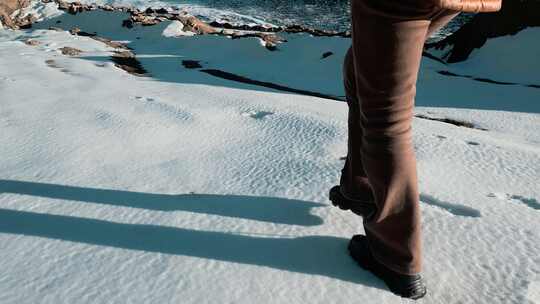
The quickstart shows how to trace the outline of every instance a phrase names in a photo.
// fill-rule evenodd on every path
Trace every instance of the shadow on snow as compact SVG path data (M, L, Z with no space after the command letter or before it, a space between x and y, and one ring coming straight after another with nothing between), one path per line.
M223 261L254 265L301 273L325 276L345 281L383 289L383 284L367 272L361 270L347 255L347 239L329 236L289 237L260 237L219 232L204 231L154 225L118 223L95 219L0 209L0 233L18 234L110 247L212 259ZM320 218L307 214L309 208L319 206L319 204L275 198L208 195L166 195L106 190L7 180L0 180L0 193L7 193L102 204L167 211L181 210L284 223L311 225L323 223Z

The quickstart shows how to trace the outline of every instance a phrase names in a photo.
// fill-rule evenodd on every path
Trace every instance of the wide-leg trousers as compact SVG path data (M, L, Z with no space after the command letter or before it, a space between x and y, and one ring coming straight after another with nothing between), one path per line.
M449 22L460 12L436 7L424 0L351 0L352 28L352 44L343 63L344 83L349 110L348 125L348 155L341 175L340 190L345 196L360 201L375 203L378 212L363 221L372 255L381 263L398 273L415 274L422 272L422 242L416 160L412 138L412 124L416 85L424 43L429 36Z

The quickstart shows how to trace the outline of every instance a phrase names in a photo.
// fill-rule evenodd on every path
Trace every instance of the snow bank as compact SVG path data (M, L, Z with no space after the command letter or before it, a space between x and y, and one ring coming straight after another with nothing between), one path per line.
M234 82L181 66L183 60L199 60L203 66L293 87L340 95L339 64L349 41L291 34L275 53L261 47L256 39L237 40L208 36L170 38L162 36L169 23L150 27L120 28L124 16L102 11L47 20L28 32L0 31L0 244L0 302L5 303L360 303L403 303L387 291L382 282L356 266L347 255L346 244L351 235L363 232L360 218L329 206L327 190L338 182L346 147L346 103L287 93L263 87ZM538 104L533 103L539 90L516 85L501 87L464 78L443 76L436 71L447 67L427 58L423 63L419 97L419 113L431 117L447 117L475 123L487 132L424 119L415 119L415 145L418 158L425 237L425 273L430 291L424 303L524 303L537 301L540 264L539 200L540 145ZM114 49L92 38L46 30L51 24L69 29L76 25L85 31L128 43L151 74L147 77L135 77L118 68L109 60ZM78 56L64 56L58 49L68 46L84 51ZM322 53L329 51L335 54L322 60ZM39 43L25 44L28 38Z

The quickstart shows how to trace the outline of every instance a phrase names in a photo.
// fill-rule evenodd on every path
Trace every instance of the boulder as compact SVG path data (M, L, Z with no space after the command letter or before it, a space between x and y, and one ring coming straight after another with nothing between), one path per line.
M16 29L20 28L21 25L25 27L28 23L29 19L27 18L23 20L19 20L19 16L13 16L13 13L28 6L30 4L30 0L2 0L0 3L0 23L7 28Z
M59 49L63 55L73 56L77 56L81 54L84 51L71 47L63 47Z

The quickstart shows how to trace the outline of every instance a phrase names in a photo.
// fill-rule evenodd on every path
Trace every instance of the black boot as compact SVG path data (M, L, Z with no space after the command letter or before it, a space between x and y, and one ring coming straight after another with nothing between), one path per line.
M404 298L419 299L426 295L427 290L422 278L421 275L406 275L395 272L377 261L371 254L366 236L362 235L355 235L351 240L348 247L351 257L364 269L369 271L384 281L392 292Z
M367 218L373 214L376 210L374 202L366 202L354 200L347 198L342 194L340 190L340 185L332 187L329 193L329 198L333 205L338 207L343 210L350 210L354 213L360 216Z

